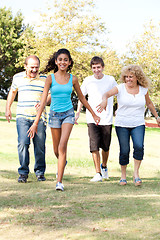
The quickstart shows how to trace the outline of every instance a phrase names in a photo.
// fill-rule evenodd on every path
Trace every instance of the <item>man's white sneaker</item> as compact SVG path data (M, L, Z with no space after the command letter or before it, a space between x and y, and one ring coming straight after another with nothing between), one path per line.
M102 178L105 179L109 179L108 172L108 168L106 167L107 168L102 168L102 163L101 166L100 165L101 169Z
M94 182L102 182L102 175L101 177L100 173L96 173L96 175L89 181Z
M64 185L60 182L59 181L56 185L56 190L63 191L64 191Z

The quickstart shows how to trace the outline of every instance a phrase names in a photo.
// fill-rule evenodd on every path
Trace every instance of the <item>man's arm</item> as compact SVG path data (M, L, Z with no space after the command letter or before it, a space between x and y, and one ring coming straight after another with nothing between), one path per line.
M11 106L16 96L17 92L18 91L12 91L14 90L10 89L7 99L6 106L5 116L7 121L10 122L11 118L12 120Z

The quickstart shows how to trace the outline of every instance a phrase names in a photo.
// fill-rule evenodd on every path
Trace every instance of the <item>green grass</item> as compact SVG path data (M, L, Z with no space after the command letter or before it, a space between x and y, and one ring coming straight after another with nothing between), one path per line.
M113 129L112 140L108 165L110 180L100 183L91 183L90 180L95 173L91 155L89 152L87 128L85 121L85 114L81 114L80 122L78 126L74 126L69 142L67 159L68 163L65 171L64 180L65 192L56 192L55 187L56 181L55 176L57 169L57 161L53 153L51 136L49 127L47 130L46 155L47 164L46 175L46 181L41 183L37 182L33 171L34 163L33 147L31 143L30 150L31 154L29 179L27 184L20 184L17 182L18 176L17 169L19 166L17 154L17 137L15 120L8 123L3 119L5 106L5 101L1 100L0 109L1 115L0 124L1 130L0 147L0 239L10 239L14 238L28 240L50 240L54 239L59 240L67 239L76 240L99 240L103 239L114 240L121 239L125 240L154 239L160 239L160 163L159 159L160 153L159 143L160 135L160 129L146 129L145 144L145 155L140 172L143 182L142 187L135 187L132 180L133 170L132 150L131 155L130 163L127 170L127 179L128 183L125 187L119 186L120 170L118 162L119 147L114 127ZM13 104L13 112L15 115L16 103Z

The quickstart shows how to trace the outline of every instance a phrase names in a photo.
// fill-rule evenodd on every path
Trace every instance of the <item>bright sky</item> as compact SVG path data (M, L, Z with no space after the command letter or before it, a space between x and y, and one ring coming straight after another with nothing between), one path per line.
M148 23L152 18L153 23L157 24L160 20L160 0L95 0L96 6L96 12L106 24L106 26L110 33L108 36L110 41L112 42L112 47L119 53L124 53L126 49L126 44L139 36L143 31L143 26ZM8 9L10 6L14 14L19 10L21 10L23 15L25 18L25 23L31 23L34 19L35 14L34 10L45 9L46 5L46 0L0 0L0 7L6 6ZM49 4L53 0L48 0Z

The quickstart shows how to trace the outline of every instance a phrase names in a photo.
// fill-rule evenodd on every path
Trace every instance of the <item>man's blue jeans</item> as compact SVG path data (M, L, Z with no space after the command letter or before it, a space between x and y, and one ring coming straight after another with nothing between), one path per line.
M145 125L141 125L133 128L121 127L115 127L117 135L119 142L120 149L119 160L120 165L127 165L129 162L130 144L130 137L132 138L133 144L133 150L134 148L133 154L133 158L137 160L143 160L144 150L144 141L145 129Z
M34 121L23 118L17 118L16 122L18 137L18 149L19 161L21 166L18 169L18 173L24 175L28 175L29 173L29 168L30 158L29 153L30 139L27 132L33 123ZM41 119L38 124L38 130L33 139L34 151L35 160L34 171L36 174L36 176L44 174L46 166L45 159L45 149L46 131L46 127L43 121Z

